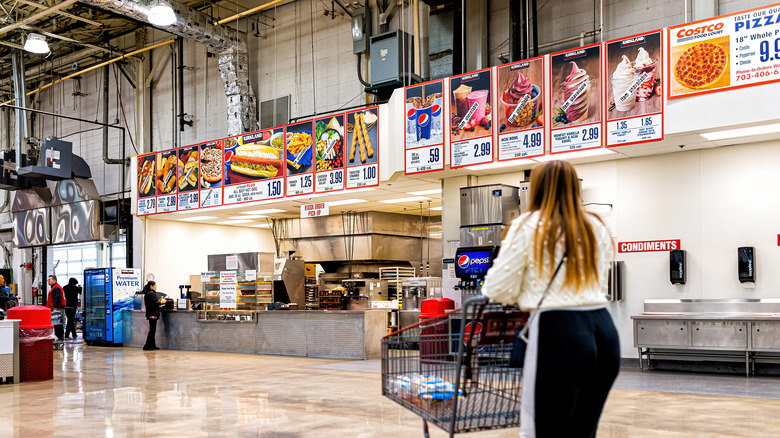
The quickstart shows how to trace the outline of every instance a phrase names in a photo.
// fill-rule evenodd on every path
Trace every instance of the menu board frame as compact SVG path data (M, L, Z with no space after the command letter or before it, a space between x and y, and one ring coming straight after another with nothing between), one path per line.
M200 208L199 194L200 178L200 148L199 144L194 144L175 149L178 160L177 187L178 191L177 202L177 211L188 211ZM195 183L190 183L193 177L194 172ZM195 163L191 166L188 166L189 163ZM194 204L194 208L189 206ZM188 180L184 181L185 176Z
M604 91L604 74L602 65L603 63L604 50L602 42L553 53L548 56L548 72L549 88L547 91L548 95L549 107L547 119L549 136L549 155L563 154L571 152L603 148L605 143L603 108L605 104ZM555 100L553 95L554 83L553 76L556 72L553 71L553 62L555 57L560 56L564 56L564 62L566 62L565 55L584 50L584 56L588 56L587 51L594 48L598 48L599 54L598 62L594 63L591 61L591 67L595 65L599 68L599 78L593 78L592 83L597 83L599 87L598 96L599 108L595 112L599 117L599 121L578 124L573 126L565 126L556 128L553 124L556 117L553 113L556 113L554 105ZM554 151L555 143L555 133L565 130L569 132L573 132L580 129L592 129L585 135L593 136L592 127L598 127L598 145L571 149ZM566 70L565 65L562 70Z
M199 144L199 149L201 165L199 187L199 209L221 206L223 198L224 174L225 167L224 164L224 156L223 139L205 142ZM217 181L210 181L206 180L204 166L215 160L209 158L217 158L215 165L218 166L220 179ZM204 152L215 147L218 151L214 157L207 158ZM203 205L215 198L213 196L218 196L217 201L210 205Z
M225 169L223 175L223 205L239 205L245 203L285 197L285 163L281 158L285 150L286 142L286 126L280 126L228 137L223 140L223 165ZM263 143L274 148L279 155L279 163L280 167L276 175L271 177L263 177L257 176L245 177L230 170L236 149L240 146L255 144L256 143ZM256 192L247 194L247 197L253 196L257 199L250 199L234 202L228 202L233 191L238 192L242 190ZM282 137L281 150L271 145L277 136ZM236 178L238 182L228 182L230 178ZM265 133L269 133L267 139ZM262 187L261 184L268 184Z
M498 162L508 162L536 157L544 156L547 148L547 121L545 116L542 126L538 126L537 122L539 109L543 115L548 109L547 92L548 62L545 55L496 66L495 81L495 99L497 110L494 114L498 125L495 148ZM510 76L517 70L531 69L534 63L541 65L541 78L539 84L535 84L531 81L532 86L540 87L538 95L519 109L524 109L528 104L534 103L534 109L531 122L524 127L513 127L508 121L507 113L519 115L518 105L514 107L515 111L507 110L504 101L502 87L502 69L508 70ZM502 139L507 143L523 143L523 148L528 148L529 136L534 136L539 133L538 140L531 137L531 144L536 141L540 141L540 152L527 154L508 158L502 158ZM505 125L505 130L500 129ZM518 136L514 140L512 136ZM502 118L502 108L504 113ZM525 63L529 66L524 67ZM532 102L535 98L536 102Z
M773 28L765 27L771 25L777 25L776 31L780 31L780 3L774 3L768 5L673 26L666 27L667 39L667 73L668 83L666 87L667 99L675 99L772 83L780 81L780 37L774 32L765 38L774 38L775 47L769 44L768 51L775 50L774 59L767 59L775 62L773 67L766 67L760 66L755 73L762 75L751 77L751 73L746 73L746 80L766 75L767 79L754 82L735 85L731 85L731 70L738 55L731 55L743 49L738 44L748 44L751 40L746 36L742 36L743 40L733 34L741 29L754 31L759 33L770 32ZM726 69L721 76L728 75L728 85L706 88L699 91L687 91L681 94L672 94L673 84L677 82L673 70L673 66L676 62L675 57L675 48L691 44L686 41L684 44L676 44L677 34L682 31L690 34L678 38L689 38L700 41L720 40L725 38L728 45L724 48L727 53ZM740 29L730 29L729 25L717 26L717 24L728 22L731 17L742 17ZM718 34L721 30L728 36L717 38L699 38L700 35ZM767 24L766 14L774 15L776 19L773 23ZM710 25L691 27L703 23L714 23ZM734 74L745 69L736 67ZM722 76L713 85L723 80ZM746 26L747 21L751 22L750 27ZM736 46L732 52L732 43ZM690 33L684 30L689 27ZM750 45L744 50L750 50ZM751 54L747 53L745 58Z
M286 125L285 156L285 197L295 197L313 195L315 186L316 153L316 143L314 139L315 119L310 119ZM298 193L289 193L293 190L298 190ZM297 149L291 150L292 146ZM308 164L305 163L308 157Z
M450 111L446 125L449 133L449 157L450 169L454 169L471 166L490 163L494 161L495 156L494 125L494 109L495 93L493 81L494 75L494 68L490 67L479 70L449 77L448 98L449 102L448 107ZM453 85L453 81L458 81L458 88L466 76L479 76L488 73L488 94L485 100L490 103L490 111L486 109L483 118L488 119L489 128L471 126L474 130L483 129L489 132L481 136L462 139L453 139L453 129L462 126L461 130L469 129L470 121L458 120L458 125L453 126L453 116L460 118L460 113L465 111L463 105L453 104L452 100L458 100L454 93L458 90ZM465 146L469 151L473 143L477 143L477 147L480 157L486 157L485 159L454 166L456 149ZM480 143L481 139L489 141L489 148L484 148L484 142ZM472 111L466 100L465 108L467 113ZM472 87L468 93L474 92ZM480 76L479 81L485 81ZM455 108L456 114L452 113ZM462 97L468 99L467 95Z
M665 89L664 76L667 59L664 52L665 44L665 34L664 28L604 42L603 62L602 71L605 76L604 83L604 94L605 98L602 110L606 136L605 143L607 148L662 141L665 137L664 131L665 113L665 95L663 91L659 94L653 91L648 101L656 96L659 100L658 110L636 115L609 119L611 108L614 103L610 103L610 91L614 91L610 71L610 45L624 43L636 39L658 34L659 41L656 66L654 69L653 86L655 90L655 83L660 80L661 87ZM645 127L654 127L657 120L660 128L660 137L621 142L610 142L612 133L619 129L626 135L626 131L641 129ZM609 127L612 122L626 122L614 131L610 131ZM644 43L637 42L629 47L637 47Z
M380 123L379 114L379 106L370 106L345 113L346 140L345 157L345 176L344 181L346 190L379 186ZM363 124L365 131L361 128L361 132L355 141L353 154L353 140L355 136L355 116L359 113L364 114L369 111L377 117L376 121L372 124ZM370 143L363 143L361 148L360 140L367 133ZM354 173L357 169L359 174L357 179L353 179ZM366 156L364 162L361 150L365 150ZM350 114L353 118L350 124ZM372 154L369 149L374 150Z
M444 145L445 141L446 124L444 115L448 113L448 107L445 103L448 99L444 100L445 91L445 79L441 78L406 87L404 91L404 124L405 128L404 141L404 175L420 174L439 171L443 171L445 167ZM425 103L427 96L424 95L426 86L430 86L438 83L440 87L439 98L435 97L436 91L432 96L431 105L417 108L409 100L418 96L408 97L411 90L421 89L421 98ZM417 145L410 145L410 136L420 137L425 131L429 136L427 140ZM416 161L420 161L422 156L429 158L425 166L421 165L415 166L425 170L409 170ZM432 132L437 124L441 127L441 142L436 141ZM422 127L420 123L420 117L424 121ZM420 139L414 142L419 143Z
M345 133L346 121L346 113L337 113L324 117L314 119L314 127L315 133L319 131L317 125L321 122L325 122L325 127L323 134L332 129L335 129L342 138L329 147L331 148L339 148L338 153L329 149L328 140L315 139L315 154L314 193L328 193L345 189L345 182L346 168L345 164L346 146L346 137ZM335 166L329 169L319 170L319 167L328 167L334 159L341 162L341 166ZM339 126L340 129L330 128L333 118ZM333 153L335 158L324 158L325 154L329 155ZM336 175L340 175L340 182L335 181ZM320 141L325 142L320 152ZM332 187L327 190L319 187ZM319 181L323 179L322 183Z
M136 156L136 165L138 170L136 183L137 197L136 216L142 216L156 214L156 158L157 152L149 152L151 153L141 154ZM144 183L147 177L140 171L146 166L146 162L150 162L151 169L149 174L147 174L150 179L150 188L148 194L142 194L140 184ZM153 211L146 213L142 213L141 202L147 205L151 203L152 205L145 207L143 211L149 210Z

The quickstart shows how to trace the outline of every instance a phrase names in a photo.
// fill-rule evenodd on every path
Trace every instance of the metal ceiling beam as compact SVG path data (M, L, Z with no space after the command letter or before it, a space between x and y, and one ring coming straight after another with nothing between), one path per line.
M3 35L13 30L57 12L74 4L80 0L66 0L43 11L30 15L19 21L10 25L0 28L0 35Z
M101 27L103 26L103 24L92 20L62 11L59 11L59 14L69 18L83 22L94 26ZM44 4L37 3L33 1L29 0L15 0L15 2L43 9L49 8Z

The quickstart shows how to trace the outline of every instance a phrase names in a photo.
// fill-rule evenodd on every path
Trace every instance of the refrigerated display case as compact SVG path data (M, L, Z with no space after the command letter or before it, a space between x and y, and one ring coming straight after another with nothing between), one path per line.
M132 310L133 296L141 290L141 276L139 269L99 268L84 270L84 301L85 323L84 334L85 340L88 345L100 344L105 345L121 345L123 341L123 330L122 321L124 311Z
M271 273L259 273L255 271L229 271L235 273L235 303L231 298L227 301L221 292L221 273L228 271L209 271L201 274L204 305L199 314L199 320L221 320L254 321L255 311L265 309L267 303L273 302L273 279Z

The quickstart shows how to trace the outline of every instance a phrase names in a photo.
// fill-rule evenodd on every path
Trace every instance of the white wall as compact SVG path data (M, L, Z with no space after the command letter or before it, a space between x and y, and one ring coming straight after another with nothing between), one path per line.
M143 276L153 273L158 284L158 291L166 293L170 296L177 296L179 284L189 284L189 276L207 271L207 255L213 254L252 252L274 252L273 238L267 229L256 229L244 227L213 225L146 219L145 224L146 233L145 237Z

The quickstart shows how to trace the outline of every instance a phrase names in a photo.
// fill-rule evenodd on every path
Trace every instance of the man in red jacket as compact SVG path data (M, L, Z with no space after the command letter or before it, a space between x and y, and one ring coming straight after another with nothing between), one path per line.
M48 283L51 288L48 295L46 306L52 309L52 320L54 327L55 335L59 341L64 341L64 328L62 324L63 314L64 308L66 304L63 288L57 283L57 279L55 275L50 275L48 278Z

